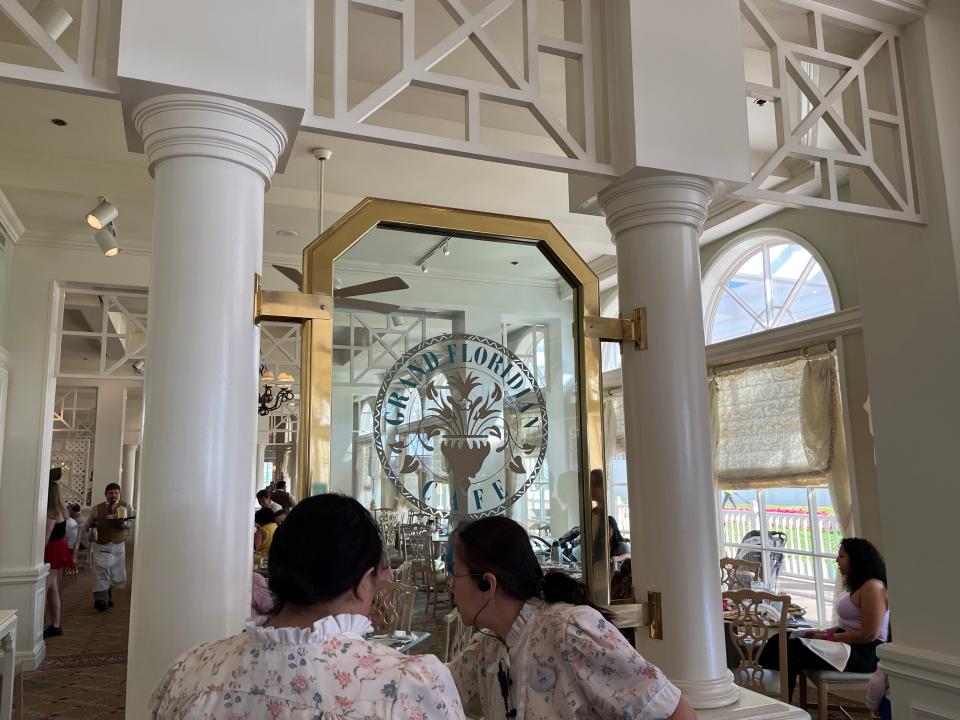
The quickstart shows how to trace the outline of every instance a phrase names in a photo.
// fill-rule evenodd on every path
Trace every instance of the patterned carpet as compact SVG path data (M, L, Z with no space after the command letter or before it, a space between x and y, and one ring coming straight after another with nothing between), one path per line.
M24 674L24 718L31 720L42 718L122 718L124 714L130 588L113 592L115 607L101 614L92 607L91 573L83 569L74 580L64 577L62 625L65 634L46 640L47 655L39 670ZM128 576L132 562L132 545L127 545Z

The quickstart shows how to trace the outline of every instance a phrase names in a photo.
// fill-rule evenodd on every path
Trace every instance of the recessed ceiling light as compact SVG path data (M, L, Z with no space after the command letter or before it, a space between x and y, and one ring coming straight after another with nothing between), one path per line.
M281 229L276 231L276 235L280 237L298 237L299 233L297 231L288 229Z
M60 118L53 118L49 121L56 126L60 127L64 127L68 125L67 121Z
M517 266L519 265L519 261L514 260L509 263L513 266Z

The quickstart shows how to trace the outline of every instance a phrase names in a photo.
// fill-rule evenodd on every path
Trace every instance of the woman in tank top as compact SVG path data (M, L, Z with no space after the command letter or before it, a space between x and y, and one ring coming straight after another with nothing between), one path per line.
M50 469L49 478L47 517L47 541L44 551L44 562L49 563L50 567L46 580L45 629L43 633L45 638L62 635L60 589L63 568L74 568L73 557L66 540L66 522L69 514L62 499L58 481L63 473L60 467Z
M876 650L878 645L889 640L889 614L886 571L884 560L874 545L863 538L847 538L841 541L837 559L838 569L843 579L844 591L837 600L838 626L808 633L805 638L795 638L788 641L788 680L791 699L800 671L818 669L862 673L871 673L877 669L878 660ZM764 651L764 659L776 657L776 643L772 641ZM829 643L809 643L804 640L821 640Z

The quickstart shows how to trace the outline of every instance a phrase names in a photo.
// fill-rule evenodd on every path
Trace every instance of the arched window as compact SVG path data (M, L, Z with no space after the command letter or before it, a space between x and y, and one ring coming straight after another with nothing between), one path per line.
M814 248L802 238L786 231L764 230L750 233L733 242L716 256L704 274L703 283L704 314L706 343L711 344L836 312L838 305L836 291L825 264Z

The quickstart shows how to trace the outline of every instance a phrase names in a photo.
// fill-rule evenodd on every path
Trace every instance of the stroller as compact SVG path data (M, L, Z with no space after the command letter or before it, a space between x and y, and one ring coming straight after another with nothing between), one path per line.
M761 563L760 575L758 579L762 581L770 588L771 592L775 592L778 580L784 564L784 554L780 552L769 552L769 563L763 563L761 531L757 530L752 530L745 535L741 543L742 547L738 550L736 558ZM782 548L786 546L787 538L786 533L779 531L767 531L769 548ZM769 578L766 576L769 570Z

